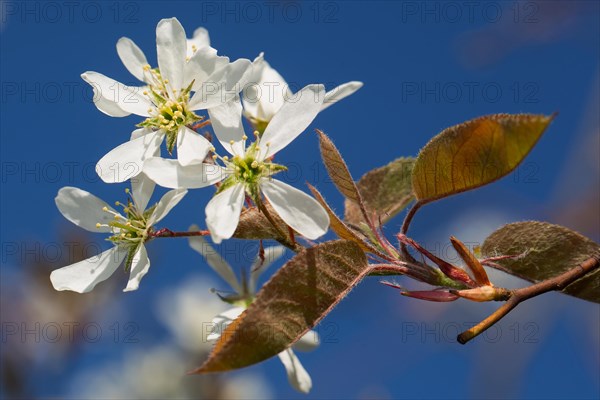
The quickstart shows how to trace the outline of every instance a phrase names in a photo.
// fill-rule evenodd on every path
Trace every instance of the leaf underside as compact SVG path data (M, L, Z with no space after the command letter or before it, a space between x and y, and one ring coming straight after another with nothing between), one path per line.
M356 243L342 240L328 242L303 250L281 268L264 286L248 309L243 313L225 330L215 346L208 360L199 368L191 373L199 373L225 371L244 367L260 362L278 354L293 344L322 319L360 281L367 271L367 260L365 254Z
M339 151L326 134L319 130L317 130L322 158L330 177L337 188L346 198L360 204L361 199L360 194L346 164Z
M282 238L278 230L274 227L260 210L254 206L246 209L241 213L239 223L232 237L240 239L259 240L273 239L275 240L287 238ZM265 206L275 221L282 232L287 232L287 226L270 205L265 204Z
M368 212L375 215L380 218L383 224L405 208L414 198L411 178L414 165L416 159L411 157L397 159L382 167L374 169L368 172L357 182L357 186ZM353 225L359 225L361 222L365 222L359 207L357 203L347 198L345 199L345 211L344 220Z
M600 246L588 238L576 232L564 227L543 222L532 221L514 223L506 225L491 234L485 241L482 247L482 252L485 257L492 257L504 255L523 255L517 258L510 258L496 261L504 271L532 282L538 282L556 276L573 268L595 255L600 255ZM600 303L600 268L592 272L574 282L565 288L563 292L582 299Z
M327 203L321 194L316 188L309 184L309 188L315 198L322 206L326 211L330 219L330 228L342 239L353 241L359 245L364 252L378 254L378 250L366 243L360 235L345 224L334 212Z

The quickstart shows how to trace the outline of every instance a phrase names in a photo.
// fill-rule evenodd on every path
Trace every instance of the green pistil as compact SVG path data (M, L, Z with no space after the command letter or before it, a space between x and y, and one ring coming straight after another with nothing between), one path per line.
M150 70L156 83L143 93L150 98L151 100L156 105L156 109L148 109L150 116L137 126L161 130L166 133L167 145L167 149L171 154L175 145L177 137L177 133L180 127L192 124L203 119L188 108L189 95L194 82L193 80L186 89L182 90L176 100L172 100L167 92L166 83L162 78L158 70Z
M254 130L254 131L258 132L258 137L261 137L270 121L254 118L249 118L250 121Z
M261 179L267 177L271 176L281 171L288 170L285 166L269 162L259 162L254 158L256 153L251 147L244 157L235 156L230 160L226 160L233 172L231 176L224 180L219 188L217 194L239 183L243 183L251 196L258 194L258 185Z
M114 219L109 222L106 226L111 227L114 233L108 240L118 245L135 246L146 241L152 228L146 222L153 209L147 210L151 212L147 212L141 213L138 211L133 203L130 200L126 206L118 202L115 205L123 205L124 217L106 208L102 210L114 216ZM98 227L102 226L100 223Z

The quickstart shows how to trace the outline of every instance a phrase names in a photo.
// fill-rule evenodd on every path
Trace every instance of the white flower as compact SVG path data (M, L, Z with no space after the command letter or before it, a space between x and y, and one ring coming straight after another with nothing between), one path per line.
M158 343L149 343L146 339L141 345L125 346L121 354L117 355L111 354L105 359L100 357L95 362L73 371L73 376L66 386L68 392L59 394L54 397L86 400L109 399L113 400L136 399L144 400L167 399L224 399L231 400L268 399L275 398L264 376L254 371L250 372L246 371L231 375L224 379L215 379L211 376L197 376L192 379L186 373L191 357L189 352L184 352L173 343L162 341Z
M205 354L210 351L213 344L206 339L210 331L210 322L215 315L227 309L227 305L212 293L210 289L215 287L216 282L210 277L204 274L200 276L186 277L178 287L165 289L158 297L156 304L157 316L170 331L172 336L178 344L182 348L189 354Z
M175 162L158 158L149 158L144 165L144 169L150 178L161 186L194 188L203 187L222 181L221 186L206 208L206 222L214 242L218 243L232 236L238 224L246 194L257 203L261 201L261 193L287 225L308 239L314 240L326 233L329 225L329 217L321 205L307 194L287 184L272 178L274 174L286 168L271 162L271 157L286 146L308 127L322 107L324 89L323 85L309 85L301 90L293 100L286 101L271 120L264 132L257 141L247 146L241 119L241 104L236 100L210 111L213 127L220 141L232 156L219 158L225 165L224 167L211 164L196 164L184 167Z
M221 335L230 323L240 315L252 301L255 295L256 285L258 278L270 265L284 254L285 248L281 246L277 246L265 248L264 259L257 257L250 270L248 281L243 284L239 283L230 265L211 247L206 243L202 237L189 238L190 246L204 256L209 265L226 281L235 289L237 295L229 296L225 299L238 305L218 315L212 321L212 331L206 338L210 341L216 341ZM288 380L291 386L302 393L308 393L312 387L311 377L301 364L293 349L301 351L313 351L319 344L319 337L317 332L311 330L304 335L291 347L281 352L278 356L285 367ZM191 227L192 231L197 227Z
M149 270L150 264L144 243L149 240L154 225L165 217L188 192L184 189L172 190L165 194L157 204L145 210L154 189L154 183L141 174L132 182L132 198L127 205L116 203L123 206L123 214L116 211L106 203L88 192L74 187L63 187L58 193L55 202L63 216L75 224L89 231L107 233L112 235L107 239L115 245L101 254L51 272L50 278L54 288L59 291L69 290L81 293L89 292L99 283L105 280L113 274L125 259L127 268L131 272L125 291L137 290L140 281Z
M195 30L191 39L187 39L186 42L187 46L187 50L186 55L188 59L192 57L197 50L206 47L210 47L210 39L208 31L204 27L200 27Z
M245 116L251 121L254 127L260 131L264 130L265 127L283 105L287 99L291 99L295 96L291 90L288 84L282 76L265 61L262 52L254 61L252 70L250 73L249 81L252 85L247 85L244 89L243 103ZM340 85L326 93L321 110L325 109L342 99L351 95L363 86L363 83L358 81L353 81Z
M187 41L185 31L177 19L162 19L157 25L156 33L158 68L152 69L148 63L144 54L134 42L127 38L121 38L117 44L117 51L125 67L137 78L147 84L142 87L126 86L97 72L85 72L81 77L93 87L96 107L110 116L120 117L135 114L146 118L139 126L147 129L138 131L138 137L117 147L104 156L97 164L97 172L105 182L122 182L140 173L143 161L157 150L165 138L169 153L177 146L178 160L183 166L203 160L211 146L209 141L187 126L203 119L194 112L207 109L229 102L241 91L250 61L242 58L229 64L229 58L217 56L217 51L209 46L208 35L205 30L197 30L193 39Z

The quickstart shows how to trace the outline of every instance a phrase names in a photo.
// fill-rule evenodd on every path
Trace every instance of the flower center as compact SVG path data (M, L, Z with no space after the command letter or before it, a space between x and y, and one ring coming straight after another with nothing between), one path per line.
M114 205L123 207L123 215L104 206L103 211L113 216L113 220L105 224L97 223L95 227L110 227L113 234L107 239L115 244L131 246L130 245L138 246L137 245L147 240L152 229L152 226L148 226L148 218L154 209L154 206L144 212L138 210L132 200L129 198L126 205L117 201Z
M287 169L285 166L273 163L268 159L262 161L259 157L259 153L260 149L257 141L246 147L247 136L243 136L243 146L246 152L242 155L236 155L230 159L228 156L221 157L215 154L212 159L220 159L231 172L231 174L222 184L219 188L218 193L236 184L241 183L245 185L251 195L257 194L259 181L263 178L271 176L279 172ZM229 145L235 145L232 140ZM256 137L258 138L258 132L255 132Z
M251 155L246 154L244 157L236 156L231 159L231 166L233 169L233 177L239 182L244 182L248 184L256 183L261 177L269 175L269 163L260 162Z
M163 79L158 69L152 69L147 65L144 69L149 84L148 89L142 93L149 97L152 102L156 107L148 110L150 116L138 125L140 127L146 127L161 130L167 134L167 148L170 154L176 142L177 134L180 127L189 125L203 119L188 108L188 103L191 89L193 85L194 81L191 82L187 88L181 90L173 89L170 94L167 87L168 80Z

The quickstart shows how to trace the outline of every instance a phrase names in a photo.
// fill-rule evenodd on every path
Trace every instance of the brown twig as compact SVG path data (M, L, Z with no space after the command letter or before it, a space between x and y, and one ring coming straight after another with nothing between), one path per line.
M178 237L207 236L211 233L207 230L197 231L175 232L167 228L163 228L159 230L154 232L149 236L152 238Z
M457 340L459 343L464 344L471 340L499 321L520 303L529 299L550 291L561 290L567 286L600 266L600 255L596 255L588 259L581 264L560 275L527 287L511 291L508 301L480 323L458 335Z

